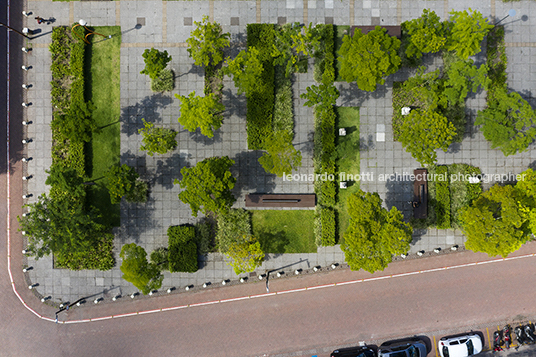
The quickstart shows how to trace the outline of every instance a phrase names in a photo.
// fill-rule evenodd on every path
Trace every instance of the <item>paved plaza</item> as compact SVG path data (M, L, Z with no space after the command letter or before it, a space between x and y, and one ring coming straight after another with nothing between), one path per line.
M224 79L223 101L226 108L223 125L211 139L187 131L176 121L180 114L180 102L173 94L187 95L193 91L201 95L204 87L204 71L188 57L186 41L195 25L205 15L222 24L224 32L230 32L234 55L245 45L247 23L332 23L338 25L394 25L419 16L424 8L432 9L444 20L450 10L467 10L469 2L458 0L433 1L389 0L297 0L275 1L252 1L91 1L69 2L28 1L28 8L36 15L55 18L54 26L69 25L83 18L92 26L121 26L121 162L136 167L142 178L150 183L150 198L146 205L121 203L121 227L116 228L115 250L116 267L109 271L73 271L52 269L52 258L28 259L30 281L39 283L37 290L42 296L52 296L54 301L74 301L83 296L112 296L119 293L125 295L137 290L121 278L119 252L122 245L135 242L149 251L167 245L166 231L169 226L196 222L189 208L178 199L179 187L173 184L183 167L190 167L207 157L228 156L236 161L232 171L238 182L234 190L237 201L234 207L243 208L247 193L314 193L313 183L283 180L265 172L257 161L263 152L246 150L246 98L239 94L228 76ZM411 172L420 165L392 137L392 83L406 78L414 72L402 69L373 93L360 92L355 84L337 83L341 95L336 105L360 107L361 171L382 174ZM33 85L26 93L26 101L33 103L26 111L27 119L33 123L25 128L32 142L26 146L24 154L33 159L24 165L25 175L34 175L25 185L25 193L32 193L28 203L35 202L40 193L49 192L44 183L51 163L51 134L49 126L52 116L50 100L50 26L35 24L33 18L28 18L28 27L41 30L32 41L33 50L26 56L26 63L33 68L26 73L27 82ZM505 20L509 86L533 103L532 90L536 88L536 66L530 59L536 57L536 32L531 14L536 13L536 2L503 3L495 0L470 1L471 8L479 11L493 22L505 16L511 7L517 10L517 17ZM484 174L521 173L536 160L534 146L524 153L506 158L499 150L493 150L478 130L469 126L461 143L452 145L447 153L438 152L438 164L465 163L480 167ZM307 73L294 76L295 146L303 153L302 166L295 173L313 174L313 111L298 97L314 82L311 62ZM238 279L221 254L208 254L201 263L201 269L194 274L165 272L162 290L171 287L200 286L206 282L219 283L225 279ZM156 94L150 91L149 77L139 73L144 67L142 52L151 47L168 51L173 59L169 65L177 75L173 93ZM268 255L258 273L291 265L291 269L344 263L344 254L336 247L319 248L317 253L303 254ZM136 133L142 125L142 119L177 131L178 148L168 154L151 157L140 151L141 136ZM387 207L396 206L409 218L412 183L376 181L360 183L363 190L380 194ZM429 229L415 232L411 252L430 251L437 247L445 248L465 242L460 231ZM478 110L485 107L485 92L480 92L470 96L466 102L468 115L473 122ZM426 60L431 71L442 64L437 56ZM485 58L484 50L475 60L481 64ZM378 133L384 133L384 141L378 141Z

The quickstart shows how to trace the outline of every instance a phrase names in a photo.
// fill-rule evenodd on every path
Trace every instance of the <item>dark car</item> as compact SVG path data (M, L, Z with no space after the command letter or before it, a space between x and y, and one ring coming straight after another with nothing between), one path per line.
M338 349L336 350L331 353L331 357L376 357L377 355L375 351L371 348L367 346L357 346L355 347L344 348Z
M379 348L379 357L427 357L427 350L425 342L417 337L405 339L402 340L390 341L383 343Z

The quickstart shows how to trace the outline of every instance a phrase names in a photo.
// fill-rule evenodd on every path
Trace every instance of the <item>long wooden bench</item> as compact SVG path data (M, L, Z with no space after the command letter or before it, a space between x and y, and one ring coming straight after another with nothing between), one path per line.
M427 174L427 169L417 169L413 171L415 176L413 193L414 194L414 198L412 203L414 216L417 219L425 219L427 216L428 191L426 178Z
M247 208L260 207L271 208L294 207L302 208L315 207L316 202L316 198L315 194L247 194L245 200L245 204Z
M401 37L401 26L378 26L387 30L387 34L390 36L394 36L398 38L399 40ZM362 33L365 34L373 30L375 30L376 26L352 26L350 29L350 35L353 37L355 29L357 28L361 29Z

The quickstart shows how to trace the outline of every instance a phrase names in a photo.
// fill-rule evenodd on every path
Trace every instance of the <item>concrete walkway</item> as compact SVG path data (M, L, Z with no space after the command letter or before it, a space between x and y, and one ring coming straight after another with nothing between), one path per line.
M223 25L223 31L232 33L232 40L241 43L245 41L245 24L259 22L282 23L295 21L344 25L397 25L401 22L419 16L424 8L434 9L443 19L451 9L462 10L468 8L467 2L458 0L417 2L408 0L389 1L369 0L304 0L262 1L169 1L62 2L28 1L28 7L35 14L45 18L55 17L55 26L71 24L82 17L92 26L119 25L123 32L121 52L121 162L135 166L151 184L151 196L147 205L134 205L123 202L121 208L122 225L117 231L115 245L116 267L109 272L53 270L51 258L29 259L27 264L35 268L28 273L29 280L40 284L37 290L42 296L52 296L54 301L74 301L83 296L92 295L110 297L118 293L129 294L137 289L121 278L119 252L123 244L133 242L141 245L148 251L167 245L166 229L171 225L195 222L188 207L176 197L180 190L172 183L184 166L192 166L207 157L227 155L236 161L233 171L238 178L235 194L238 199L235 207L243 207L245 194L252 192L313 192L312 183L286 182L272 175L267 175L257 161L261 153L247 150L245 131L245 97L237 94L232 82L227 77L224 83L224 103L227 109L222 127L212 140L186 131L178 122L180 102L171 94L155 95L150 90L148 77L139 73L143 66L142 52L146 48L154 47L167 50L174 58L170 65L176 73L175 93L186 95L194 90L199 94L203 92L204 74L201 68L195 66L187 54L185 41L194 27L193 23L206 15ZM32 42L33 50L25 56L27 64L34 67L25 74L32 88L27 91L27 100L33 104L25 111L33 124L27 127L27 137L33 140L24 150L33 159L24 165L25 174L33 175L24 190L34 195L27 202L34 202L40 193L47 192L45 170L50 167L51 136L49 126L51 118L50 95L50 26L36 25L32 17L26 19L29 27L42 30ZM354 85L339 84L342 93L338 105L361 107L361 139L367 150L361 151L361 172L390 173L411 171L419 165L393 140L390 118L392 113L391 82L408 74L401 72L387 80L387 84L372 94L361 93ZM529 60L535 56L536 40L531 19L528 15L535 5L528 1L504 4L500 1L480 0L471 2L471 7L491 18L502 18L512 6L519 13L515 19L505 21L510 87L532 98L531 88L536 88L536 70ZM439 153L439 163L465 162L480 167L484 173L509 172L520 173L536 158L534 150L505 159L500 152L491 149L480 133L473 130L469 131L460 146L445 154ZM308 74L298 74L294 83L295 143L303 154L302 166L297 173L312 173L312 109L304 107L299 95L313 82L311 68ZM220 283L223 279L238 279L220 254L209 254L202 263L203 268L194 274L166 273L163 288L171 287L200 286L205 282ZM142 118L178 131L178 148L169 154L151 157L139 151L141 137L136 134ZM313 254L269 255L258 273L291 265L288 271L298 268L308 269L316 265L328 266L332 263L345 261L339 247L326 247ZM363 190L379 192L387 206L396 206L408 215L409 186L377 181L362 184ZM411 252L464 243L459 231L427 230L416 234ZM467 107L472 115L485 105L485 93L480 93L467 101ZM377 132L385 132L385 142L376 142ZM139 29L135 29L136 23L146 23Z

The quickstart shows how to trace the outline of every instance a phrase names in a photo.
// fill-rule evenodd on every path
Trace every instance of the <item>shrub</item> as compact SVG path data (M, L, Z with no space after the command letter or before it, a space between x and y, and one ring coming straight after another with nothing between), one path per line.
M290 134L292 141L293 135L294 122L293 101L292 81L290 77L285 76L285 69L281 66L275 66L275 96L273 116L273 131L284 131Z
M215 243L215 232L212 220L205 219L195 224L196 236L197 245L198 249L198 254L201 255L209 253L214 251Z
M169 272L188 272L192 273L198 270L197 250L197 246L195 242L195 228L191 226L172 226L168 228L168 250Z
M144 203L147 201L148 191L148 183L138 178L134 183L134 188L129 192L125 195L125 199L129 202L138 203Z
M164 154L173 149L178 145L175 139L177 133L171 129L161 128L155 127L153 123L146 122L145 119L141 118L144 124L144 128L139 129L138 131L143 137L142 141L143 145L139 149L146 151L149 156L152 156L156 153L160 154Z
M148 75L153 80L157 79L160 75L161 71L165 69L167 65L172 59L172 58L167 51L160 51L154 48L146 49L142 55L145 63L145 68L139 73Z
M174 88L175 80L173 71L168 69L162 70L157 78L151 81L151 90L155 92L159 92L172 91Z
M82 252L70 252L66 254L56 254L54 257L54 268L67 268L73 270L100 270L104 271L112 269L115 264L115 259L112 252L114 235L109 233L104 233L96 239L93 245L89 250Z
M218 215L217 220L218 228L216 236L216 240L218 245L218 250L222 253L227 253L232 244L243 236L251 234L251 219L250 214L248 211L241 209L231 209L226 215L222 214Z
M335 211L331 208L325 208L321 210L321 221L322 237L321 241L323 246L332 246L336 244L336 228Z
M437 227L440 229L446 229L451 227L450 218L450 200L451 202L450 194L448 174L448 170L447 166L437 166L436 172L440 178L446 178L446 180L440 180L436 181L436 205L435 209L437 217Z
M150 257L150 262L157 266L160 271L167 270L168 270L169 265L168 258L168 252L167 248L163 247L161 247L151 252Z
M247 48L254 47L259 50L263 65L263 71L258 84L256 90L248 94L247 99L247 118L248 149L253 150L264 149L264 138L268 137L272 131L273 119L274 93L274 67L272 62L271 53L273 46L275 31L273 24L247 24Z

